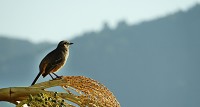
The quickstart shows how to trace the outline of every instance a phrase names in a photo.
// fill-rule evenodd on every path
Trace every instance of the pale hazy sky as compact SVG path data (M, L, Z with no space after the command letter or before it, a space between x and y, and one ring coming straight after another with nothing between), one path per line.
M196 3L200 3L200 0L0 0L0 35L7 35L11 37L26 39L36 42L41 41L51 41L55 42L59 41L63 39L70 39L77 35L87 31L97 30L101 29L104 22L108 22L111 27L115 27L118 21L125 19L129 24L134 24L140 22L144 20L148 20L156 18L176 11L181 9L186 10L190 7Z

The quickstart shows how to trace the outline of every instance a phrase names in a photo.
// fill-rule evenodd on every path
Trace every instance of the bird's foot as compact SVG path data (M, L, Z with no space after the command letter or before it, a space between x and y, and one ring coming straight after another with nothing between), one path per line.
M55 76L57 77L53 79L55 80L58 79L62 79L63 76Z

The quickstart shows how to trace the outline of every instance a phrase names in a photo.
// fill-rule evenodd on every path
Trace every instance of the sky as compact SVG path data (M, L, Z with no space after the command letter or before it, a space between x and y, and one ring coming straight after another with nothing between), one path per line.
M145 21L151 20L168 14L173 13L179 10L186 10L197 3L200 3L200 0L0 0L0 35L3 36L24 39L34 42L40 42L44 41L55 42L59 41L63 39L72 39L77 36L85 32L92 31L98 31L102 29L103 23L107 22L111 28L115 28L119 21L124 20L129 24L135 24L140 22Z

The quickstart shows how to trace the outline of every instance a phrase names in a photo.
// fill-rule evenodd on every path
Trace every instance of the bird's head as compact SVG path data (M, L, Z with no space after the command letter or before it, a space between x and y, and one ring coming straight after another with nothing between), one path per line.
M60 41L58 45L58 48L66 48L64 49L70 48L68 47L74 43L70 43L69 41L63 40L64 41Z

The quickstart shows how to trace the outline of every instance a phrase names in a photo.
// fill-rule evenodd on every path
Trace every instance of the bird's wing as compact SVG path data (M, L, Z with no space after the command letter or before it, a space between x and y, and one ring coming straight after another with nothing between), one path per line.
M45 71L46 72L42 75L44 76L48 75L52 70L60 64L63 60L61 57L57 57L56 60L55 58L53 62L52 60L52 62L47 64Z

